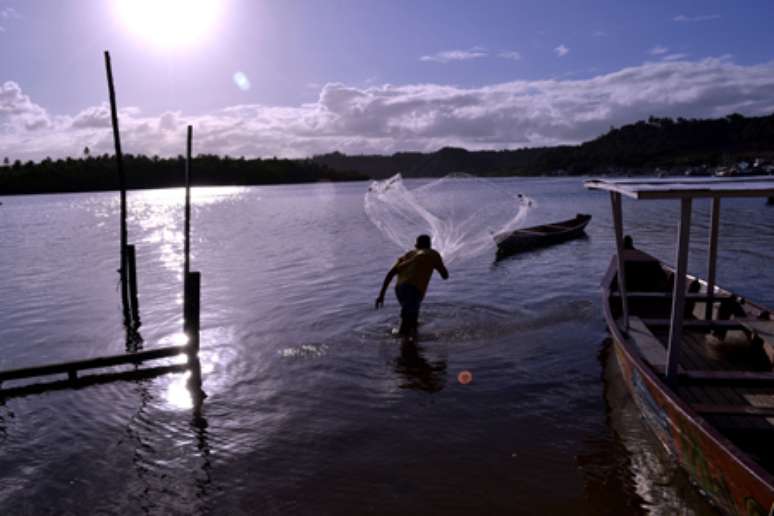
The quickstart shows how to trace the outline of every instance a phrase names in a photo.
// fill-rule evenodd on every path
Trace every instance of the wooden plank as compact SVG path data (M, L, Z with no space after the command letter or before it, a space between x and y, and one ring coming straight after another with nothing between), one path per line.
M15 397L38 394L49 391L76 388L118 381L127 381L151 378L166 374L184 372L190 367L187 363L164 366L150 367L117 372L90 374L77 378L74 382L70 380L58 380L10 387L0 389L0 398L4 400Z
M680 381L687 383L726 385L738 386L745 385L761 385L774 387L774 372L732 371L723 370L713 371L706 371L686 370L679 375Z
M696 293L686 292L685 297L690 300L703 301L709 300L710 298L714 301L717 301L725 299L733 299L735 295L727 293L717 293L712 296L710 296L705 293ZM658 299L671 299L673 294L672 292L650 292L630 291L625 295L629 298ZM612 292L610 297L620 297L619 292Z
M746 329L742 322L747 320L745 319L732 319L728 320L713 320L709 321L703 320L687 320L683 321L683 326L686 328L709 330L721 329L726 330L741 330ZM668 327L670 324L670 320L666 319L646 319L648 318L642 320L648 327Z
M691 198L681 199L681 217L679 227L676 254L677 269L675 276L670 324L670 332L667 347L667 354L666 377L667 382L673 385L676 383L679 364L680 349L682 344L683 321L684 317L687 262L691 220Z
M697 412L703 415L708 414L736 415L745 416L755 416L774 417L774 406L768 407L764 407L748 405L725 405L703 404L694 404L690 406Z
M45 365L4 371L0 371L0 382L17 379L66 373L70 375L79 370L101 368L124 364L136 364L146 361L174 356L186 352L188 347L184 345L158 348L132 353L127 353L84 360Z
M641 355L658 373L665 373L666 357L666 349L661 341L651 332L640 318L635 316L630 316L629 321L629 329L627 334L634 342Z
M683 338L685 342L681 356L681 360L689 370L696 370L705 371L709 369L717 370L719 366L714 362L708 360L704 353L704 347L699 345L698 338L690 334L684 334ZM688 389L694 394L693 399L688 400L693 403L727 404L734 401L729 399L726 394L713 386L686 383L679 377L678 383L681 390ZM742 419L721 415L712 415L710 421L714 425L719 425L725 428L737 429Z

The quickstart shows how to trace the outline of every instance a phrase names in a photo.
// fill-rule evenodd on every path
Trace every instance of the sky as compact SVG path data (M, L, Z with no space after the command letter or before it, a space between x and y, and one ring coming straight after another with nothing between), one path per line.
M335 150L349 154L433 151L448 145L476 149L501 149L581 143L616 127L650 117L720 117L735 112L750 115L774 114L774 3L770 0L635 1L549 0L531 1L373 0L0 0L0 158L35 160L81 155L86 145L95 153L113 152L103 51L111 51L124 152L169 156L184 153L186 124L194 126L194 152L247 157L306 157Z

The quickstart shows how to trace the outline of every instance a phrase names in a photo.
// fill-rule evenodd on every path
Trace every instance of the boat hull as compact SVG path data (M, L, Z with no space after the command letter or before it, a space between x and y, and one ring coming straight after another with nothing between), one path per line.
M585 228L591 219L591 215L579 214L576 218L556 223L513 231L510 235L499 240L497 244L497 260L502 259L526 251L553 245L584 236Z
M689 475L693 482L725 513L737 515L774 515L774 479L762 468L748 457L678 397L674 392L643 360L633 345L623 335L613 317L610 302L609 290L604 287L603 292L606 319L612 336L615 355L627 388L647 423L662 444Z

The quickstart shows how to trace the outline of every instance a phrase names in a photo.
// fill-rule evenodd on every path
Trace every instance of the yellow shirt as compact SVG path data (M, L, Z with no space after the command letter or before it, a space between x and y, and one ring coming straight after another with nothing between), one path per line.
M432 249L420 249L411 251L399 258L395 265L398 274L397 285L407 283L414 286L424 295L431 277L434 269L440 269L444 268L442 259L439 253Z

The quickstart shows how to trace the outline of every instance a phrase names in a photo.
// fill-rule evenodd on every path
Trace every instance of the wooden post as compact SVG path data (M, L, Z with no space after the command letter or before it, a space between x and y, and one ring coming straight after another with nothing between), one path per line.
M709 240L708 259L707 294L705 317L708 320L712 319L713 311L715 283L716 283L716 270L719 228L720 197L713 197L711 208L711 220Z
M616 245L617 267L617 277L620 296L622 306L623 322L623 330L628 332L629 324L628 300L626 295L625 274L625 262L623 254L624 249L623 242L623 225L621 195L617 192L610 192Z
M121 293L124 316L124 321L126 325L130 325L129 298L127 272L126 267L127 263L126 246L127 248L126 201L126 185L122 157L115 93L111 63L109 52L105 50L104 54L109 93L116 164L119 178L120 198L120 263Z
M137 282L135 245L127 245L127 260L128 278L130 298L131 303L132 329L136 330L141 324L139 312L138 289Z
M686 283L687 262L691 219L691 208L692 200L689 196L681 200L681 216L677 242L676 257L677 267L675 275L668 347L667 352L666 376L667 382L671 385L676 385L682 340Z
M188 338L188 349L189 357L198 357L199 347L200 313L200 272L189 272L185 282L186 290L184 296L184 330Z

